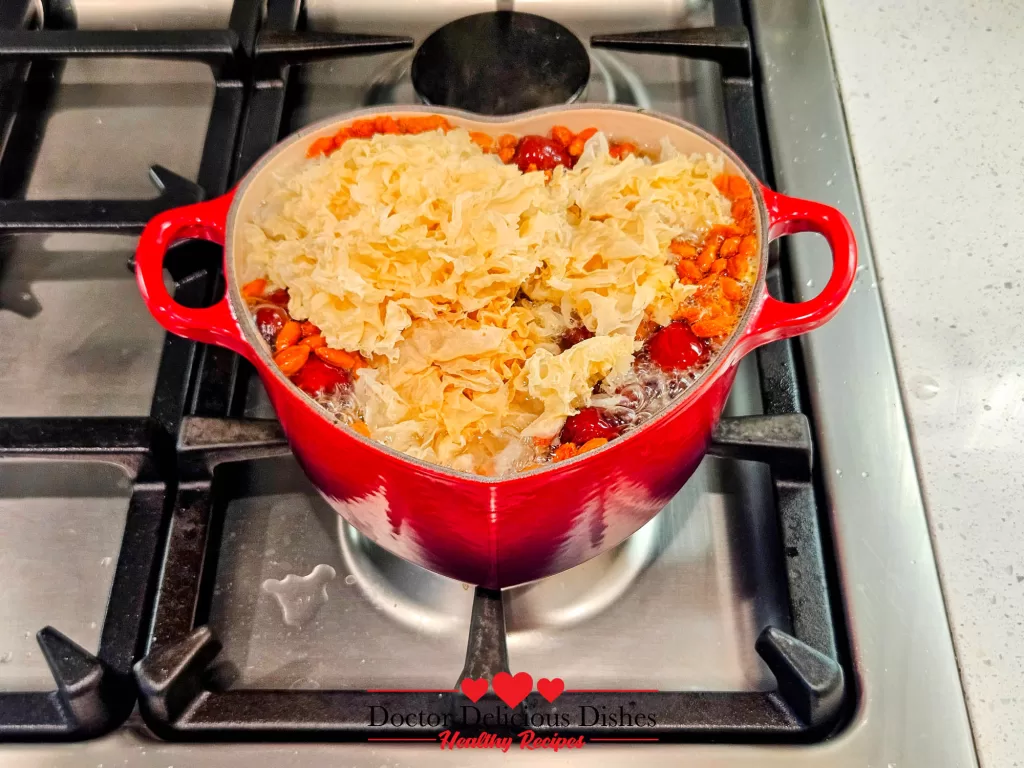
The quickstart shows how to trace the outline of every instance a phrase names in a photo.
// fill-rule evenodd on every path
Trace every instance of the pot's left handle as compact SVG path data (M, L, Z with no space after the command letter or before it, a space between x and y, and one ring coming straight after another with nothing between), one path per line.
M252 352L230 311L227 295L215 304L206 308L188 308L176 302L166 289L163 276L163 263L166 252L170 246L183 239L202 239L224 245L227 215L234 195L233 190L212 200L168 210L150 220L142 233L136 251L136 277L145 303L156 320L167 330L192 340L219 345L251 358Z
M822 291L812 299L797 303L780 301L766 295L761 311L744 336L743 352L769 342L794 336L814 329L822 325L834 316L851 291L857 268L857 245L849 222L841 212L830 206L821 203L787 196L761 187L769 218L768 239L773 240L784 235L808 231L819 233L825 237L832 254L832 271L829 279Z

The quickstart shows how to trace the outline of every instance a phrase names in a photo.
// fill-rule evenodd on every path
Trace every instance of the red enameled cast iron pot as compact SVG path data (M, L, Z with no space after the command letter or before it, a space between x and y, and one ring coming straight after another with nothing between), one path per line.
M443 114L452 124L492 134L547 134L555 124L577 132L593 125L614 138L628 139L655 150L665 136L681 151L724 154L728 172L745 175L755 193L760 267L752 298L734 334L702 376L677 404L638 430L575 459L501 480L467 475L410 458L339 425L277 370L241 296L235 270L244 258L236 231L262 202L277 173L302 159L309 144L358 118L382 114L380 109L349 113L315 124L279 143L256 164L234 190L214 200L171 210L156 216L144 230L136 254L138 283L149 309L163 327L187 338L226 347L248 358L259 373L298 461L319 491L345 519L380 546L419 565L464 582L498 588L534 580L573 567L623 541L653 517L688 480L705 454L715 422L719 419L741 358L759 345L812 330L832 318L851 289L856 267L856 245L847 220L830 206L780 195L763 186L728 147L698 128L683 121L630 108L587 104L539 110L505 118L489 118L441 108L399 107L386 111L397 117L414 114ZM832 251L833 271L819 296L802 303L783 303L770 297L764 285L769 240L804 230L824 234ZM167 247L184 238L202 238L224 245L225 298L209 308L191 309L176 303L164 287L162 266Z

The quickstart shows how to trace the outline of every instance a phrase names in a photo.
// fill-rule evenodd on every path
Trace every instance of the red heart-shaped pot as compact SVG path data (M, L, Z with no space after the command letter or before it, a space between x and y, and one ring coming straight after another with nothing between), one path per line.
M242 229L291 165L303 162L311 143L331 138L355 119L382 116L379 107L321 121L282 141L255 164L234 191L213 200L160 213L145 227L136 254L138 282L149 310L166 329L195 340L224 346L245 356L256 367L295 455L316 488L343 517L369 539L398 556L458 580L498 588L537 579L571 568L618 544L651 519L678 491L701 462L723 409L741 357L759 345L814 329L833 316L851 289L856 267L856 247L847 220L835 208L778 194L764 187L731 149L706 132L679 119L623 106L579 104L496 118L432 107L401 107L387 111L394 119L437 112L454 126L490 134L547 135L558 125L575 133L591 127L655 152L666 137L682 153L712 153L724 157L726 173L741 175L751 187L759 271L749 301L734 332L683 397L643 426L579 457L501 479L470 475L414 459L348 429L292 383L273 361L239 288L246 254ZM769 240L805 229L823 234L832 250L833 272L819 296L794 305L770 297L765 284ZM164 285L164 252L178 240L200 237L224 245L225 298L209 308L188 308L174 301Z

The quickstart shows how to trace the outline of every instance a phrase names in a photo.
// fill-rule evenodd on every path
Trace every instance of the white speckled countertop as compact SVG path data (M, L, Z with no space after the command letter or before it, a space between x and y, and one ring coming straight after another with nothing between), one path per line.
M1019 2L944 0L899 3L823 0L873 247L957 651L980 759L986 768L1024 766L1024 258L1020 255L1024 234L1024 10Z

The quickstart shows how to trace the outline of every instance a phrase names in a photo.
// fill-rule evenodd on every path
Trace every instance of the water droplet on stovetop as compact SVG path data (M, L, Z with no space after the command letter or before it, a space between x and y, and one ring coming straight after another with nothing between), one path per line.
M922 375L917 375L911 378L910 385L911 392L919 399L925 400L934 398L938 393L940 388L938 383L933 377Z
M285 624L294 627L300 627L310 620L328 600L326 585L336 577L336 570L327 564L318 564L308 576L289 574L283 580L267 579L262 583L262 590L274 597L281 609Z
M861 473L861 477L863 478L867 478L869 477L869 473L865 471L862 471Z
M345 584L350 585L354 585L356 582L356 578L353 574L348 574L344 580Z
M843 473L841 469L836 469L835 472L837 476L842 477Z
M108 556L109 557L105 557L100 560L100 565L104 567L110 566L112 562L112 558Z
M814 281L812 280L807 280L806 285L806 287L813 287L814 285Z
M0 664L8 663L12 660L13 656L13 652L8 651L0 655Z

